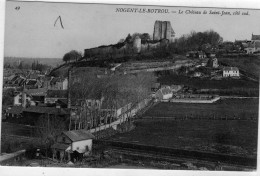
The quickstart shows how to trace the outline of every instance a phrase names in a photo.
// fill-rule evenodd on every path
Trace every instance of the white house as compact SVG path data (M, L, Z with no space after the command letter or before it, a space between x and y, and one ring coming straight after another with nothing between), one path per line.
M172 98L173 94L173 93L170 86L164 86L155 93L155 97L160 100L167 100L171 98Z
M62 134L57 137L56 142L51 148L52 148L53 152L53 157L62 160L71 160L75 159L79 156L83 156L89 154L92 150L92 140L94 137L91 133L86 130L82 129L83 130L77 130L62 132Z
M236 67L227 67L223 68L223 77L239 77L239 69Z

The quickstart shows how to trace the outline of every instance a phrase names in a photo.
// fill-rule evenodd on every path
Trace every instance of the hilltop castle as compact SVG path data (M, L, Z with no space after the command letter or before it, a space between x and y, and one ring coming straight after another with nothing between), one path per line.
M150 51L162 46L166 46L171 42L173 42L173 39L175 35L175 33L173 30L169 21L157 21L159 20L155 21L154 27L153 40L148 40L142 41L142 39L138 36L134 37L131 42L125 41L105 46L101 46L84 50L84 58L93 58L91 57L108 58L117 57L117 58L126 56L130 56L134 53L142 53Z

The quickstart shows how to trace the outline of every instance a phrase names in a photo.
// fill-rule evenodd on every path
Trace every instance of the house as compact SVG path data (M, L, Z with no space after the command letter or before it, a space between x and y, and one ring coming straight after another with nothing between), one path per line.
M243 45L245 49L244 49L247 53L248 54L254 54L252 53L260 52L260 35L253 35L252 33L251 41L249 42L243 43Z
M201 60L202 59L206 58L206 54L204 52L200 51L198 52L198 56Z
M68 88L68 78L57 78L55 77L51 79L50 83L50 87L47 89L54 90L67 90Z
M6 116L7 120L20 118L22 117L22 113L24 109L22 106L14 106L12 107L6 111Z
M36 105L34 101L32 101L32 97L31 95L24 92L16 92L14 98L14 104L12 105L17 106L24 106L22 107L30 106L34 106ZM24 105L23 103L24 101Z
M68 94L67 90L48 90L45 97L44 102L46 104L54 104L60 99L64 99L66 100L68 95L66 94Z
M89 155L92 150L92 141L95 137L89 132L87 130L81 129L83 130L76 130L63 132L58 136L57 136L55 144L54 143L51 147L53 152L53 158L55 158L61 160L65 160L72 161L81 159L84 155Z
M218 68L219 64L218 63L218 59L216 58L210 58L208 61L207 66L210 67L214 68Z
M11 80L7 80L4 85L4 87L9 88L15 88L23 86L26 79L22 76L18 75L17 75L13 77L12 78Z
M191 76L196 77L201 77L202 75L202 73L200 72L196 72Z
M236 67L227 67L223 68L223 77L239 77L239 69Z
M170 86L165 86L161 88L155 93L155 98L161 100L167 100L171 98L172 98L173 94L173 93Z
M68 88L68 78L52 77L47 76L45 77L44 77L42 81L43 81L43 87L44 87L50 90L67 90Z
M21 106L23 101L22 99L24 98L25 102L24 107L29 106L35 106L39 103L44 103L44 98L46 95L47 90L44 88L40 88L38 89L26 89L22 92L16 92L15 96L14 97L14 106Z
M176 92L180 91L183 87L183 85L171 85L170 87L172 92L176 93Z

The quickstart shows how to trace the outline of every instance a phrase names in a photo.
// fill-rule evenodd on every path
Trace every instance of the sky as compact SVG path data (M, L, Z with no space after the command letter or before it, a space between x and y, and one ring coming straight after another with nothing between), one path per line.
M126 37L128 33L132 34L136 32L153 34L154 22L157 20L166 21L170 21L177 38L184 34L188 34L193 30L197 32L201 32L212 29L217 32L223 37L224 41L233 41L236 39L251 39L252 34L260 34L260 10L236 9L197 8L144 6L122 5L89 4L71 3L32 2L23 2L7 1L6 6L4 44L4 56L27 57L54 58L62 58L64 54L72 50L77 50L84 53L84 49L104 45L115 44L121 39ZM116 8L129 8L166 9L171 13L144 13L116 12ZM240 11L240 15L219 15L209 14L209 10L216 11L227 11L232 14L236 11ZM206 10L208 14L185 14L187 10L199 11L202 12ZM63 29L58 21L54 27L55 20L60 16L65 29ZM242 12L248 11L250 15L242 15ZM179 10L183 10L183 14L178 14ZM176 10L176 14L171 12Z

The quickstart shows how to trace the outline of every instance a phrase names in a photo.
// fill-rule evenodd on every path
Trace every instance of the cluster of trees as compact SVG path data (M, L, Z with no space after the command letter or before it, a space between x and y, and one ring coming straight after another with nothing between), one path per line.
M48 65L42 64L39 63L38 60L36 62L34 61L31 66L32 71L33 70L37 70L41 72L43 72L50 68Z
M13 100L15 89L11 88L9 89L3 90L2 104L8 106L13 105Z
M144 73L121 75L115 75L108 77L100 78L96 78L97 70L90 68L89 72L82 72L76 76L76 82L72 83L71 90L71 95L73 100L82 99L98 99L103 98L102 106L107 109L114 110L120 108L125 105L129 103L136 103L148 97L151 89L152 84L157 80L153 73ZM95 109L83 109L81 114L85 114L83 121L90 122L87 124L91 124L91 127L96 126L101 117L99 110ZM113 116L112 114L105 114L105 123L108 123L111 119L107 119L108 115Z
M63 61L67 63L70 62L78 61L78 60L82 58L82 53L78 51L74 50L71 51L67 53L63 56Z
M54 143L55 141L56 136L61 134L61 132L65 131L68 129L68 125L66 122L66 120L58 116L47 116L47 118L44 114L43 116L37 119L36 125L37 127L35 132L37 136L38 136L41 138L41 142L44 147L45 144L47 148L51 146L50 145Z
M168 49L172 52L179 54L183 54L187 52L192 50L208 52L215 49L223 42L223 38L216 32L212 30L208 30L210 31L200 32L198 32L192 31L190 34L181 36L181 37L177 39L176 38L174 42L170 44Z

